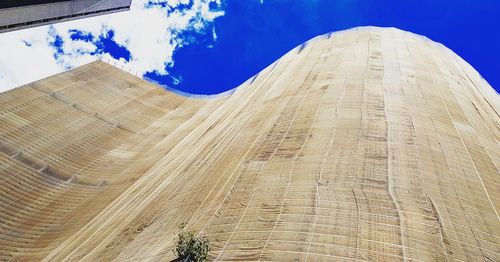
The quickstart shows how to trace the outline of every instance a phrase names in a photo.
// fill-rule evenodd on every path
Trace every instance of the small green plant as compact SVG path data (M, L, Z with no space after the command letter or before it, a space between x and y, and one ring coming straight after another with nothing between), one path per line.
M178 261L189 262L193 261L194 262L199 262L207 260L209 249L209 243L208 239L204 236L196 236L191 232L181 231L178 236L178 240L177 245L175 251L178 257Z

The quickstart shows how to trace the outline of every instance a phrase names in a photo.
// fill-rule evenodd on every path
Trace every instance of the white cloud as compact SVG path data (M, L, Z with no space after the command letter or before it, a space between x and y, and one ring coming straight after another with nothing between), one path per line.
M131 55L131 59L128 63L123 59L113 62L126 63L125 67L133 73L141 75L149 71L155 71L161 74L168 74L164 66L173 64L172 56L176 49L190 42L182 37L182 32L186 30L202 31L218 17L224 15L223 11L210 10L210 4L221 5L221 0L134 0L131 7L131 11L56 24L51 27L46 26L0 34L0 92L61 72L66 69L81 65L97 59L97 55L90 55L98 49L95 43L78 40L71 40L70 30L74 29L97 36L106 35L109 30L114 30L114 41L118 44L127 48ZM55 58L54 34L60 35L64 43L62 47L63 53ZM103 54L103 60L113 59L107 54ZM215 31L212 27L211 35L216 38ZM167 6L158 5L167 2Z
M32 30L26 30L6 33L1 35L0 46L0 91L5 91L20 85L25 84L60 72L65 69L58 64L53 56L54 52L49 43L50 39L47 26L42 28L36 28ZM23 40L30 44L31 46L26 45Z
M217 40L217 33L216 35L215 27L213 27L212 30L212 36L213 40Z

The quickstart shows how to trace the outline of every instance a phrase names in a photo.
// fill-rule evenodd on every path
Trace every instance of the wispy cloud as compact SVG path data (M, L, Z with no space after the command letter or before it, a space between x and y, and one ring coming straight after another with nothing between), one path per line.
M175 63L172 58L176 49L195 42L197 33L208 33L213 36L215 42L216 34L212 24L216 18L225 14L221 9L221 0L134 0L130 12L120 13L23 30L0 34L0 92L14 88L89 62L99 58L124 64L134 73L140 75L151 72L162 75L168 74L167 69Z

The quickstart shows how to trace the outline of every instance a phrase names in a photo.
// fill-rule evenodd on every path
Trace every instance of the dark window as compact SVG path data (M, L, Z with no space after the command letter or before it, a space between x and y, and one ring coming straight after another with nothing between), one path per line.
M8 8L25 6L41 4L53 3L57 2L61 2L72 1L70 0L0 0L0 8Z

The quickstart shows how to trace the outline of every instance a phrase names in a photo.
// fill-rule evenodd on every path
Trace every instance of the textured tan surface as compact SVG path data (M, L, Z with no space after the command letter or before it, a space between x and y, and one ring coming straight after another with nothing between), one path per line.
M53 260L164 260L173 258L174 236L181 222L187 222L187 228L207 235L212 245L211 259L220 260L322 260L429 261L433 260L500 261L500 195L499 96L470 66L446 48L421 37L394 29L361 28L318 37L293 50L228 96L206 99L185 98L169 93L99 61L0 95L0 259Z

